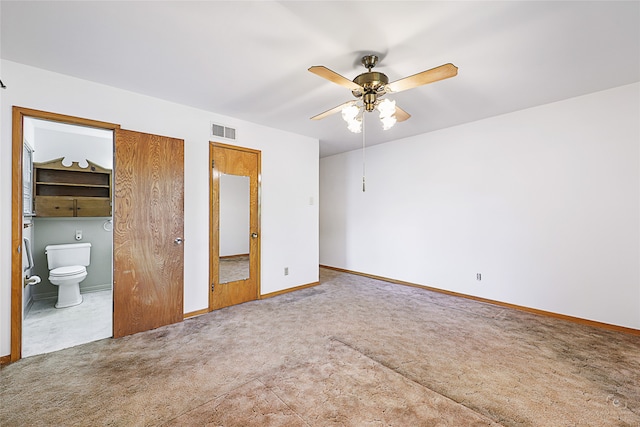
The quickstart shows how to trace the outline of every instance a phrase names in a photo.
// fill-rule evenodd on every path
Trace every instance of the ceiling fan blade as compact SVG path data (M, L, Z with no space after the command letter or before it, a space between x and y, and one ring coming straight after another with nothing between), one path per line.
M390 83L385 86L385 91L395 93L399 92L437 81L456 76L458 68L455 65L448 63L432 69L421 72L416 74Z
M360 90L361 86L348 79L337 73L323 66L311 66L308 70L313 73L332 82L347 88L353 91L356 90Z
M344 108L349 105L355 104L356 101L349 101L342 104L324 112L310 118L312 120L319 120L336 113L340 111Z
M395 116L397 120L397 122L402 122L410 118L412 116L411 115L401 108L397 106L396 107Z

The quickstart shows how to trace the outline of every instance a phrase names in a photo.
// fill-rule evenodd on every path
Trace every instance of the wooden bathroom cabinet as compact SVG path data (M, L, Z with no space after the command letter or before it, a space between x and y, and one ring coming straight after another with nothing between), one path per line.
M35 215L39 217L106 217L111 216L112 176L112 171L87 160L88 167L82 169L76 161L68 167L62 164L63 157L49 162L34 163L34 185Z

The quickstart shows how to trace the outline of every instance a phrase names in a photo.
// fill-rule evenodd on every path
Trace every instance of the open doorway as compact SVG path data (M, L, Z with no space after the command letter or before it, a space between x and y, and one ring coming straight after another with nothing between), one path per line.
M112 266L113 284L112 325L113 336L118 337L163 326L183 320L184 259L183 238L184 213L184 140L120 129L120 125L14 106L12 125L12 158L14 167L12 175L11 254L11 363L22 358L25 297L25 290L31 276L29 255L25 250L24 230L31 228L24 222L34 220L28 212L32 195L26 193L32 183L38 184L39 177L23 173L33 169L25 165L31 155L25 147L23 121L28 118L112 131L113 173L94 163L87 162L89 170L103 176L97 181L82 179L83 193L74 192L73 199L55 204L45 200L43 206L51 212L57 210L73 210L74 217L89 216L107 218L108 214L95 214L96 210L104 213L104 190L113 197L106 197L106 206L113 214ZM66 166L46 164L44 168L68 171ZM52 188L62 187L60 180L53 180ZM107 219L101 224L108 233L109 223ZM71 235L75 239L77 229L73 226ZM104 183L104 173L112 176ZM35 199L35 204L37 217L38 203ZM56 195L56 190L46 196Z
M53 125L57 123L112 131L119 129L119 125L110 123L25 108L14 106L12 117L12 162L14 166L12 177L12 191L11 238L13 250L11 256L11 351L10 358L12 362L18 360L22 357L23 344L23 329L25 308L33 296L31 287L36 285L37 278L33 280L35 263L33 256L33 250L27 251L32 246L35 203L35 196L34 189L36 177L33 176L33 142L34 136L30 134L33 129L23 127L24 121L28 119L36 119L49 122ZM113 155L113 138L110 149ZM43 278L39 277L41 283Z
M23 121L23 209L24 273L26 277L23 298L22 357L46 353L112 336L113 222L111 207L114 139L113 130L58 122L26 116ZM62 281L56 278L59 267L68 271L72 264L84 272L75 276L81 281L69 284L68 274ZM88 262L69 260L65 265L67 254L86 250ZM64 257L54 265L55 259Z

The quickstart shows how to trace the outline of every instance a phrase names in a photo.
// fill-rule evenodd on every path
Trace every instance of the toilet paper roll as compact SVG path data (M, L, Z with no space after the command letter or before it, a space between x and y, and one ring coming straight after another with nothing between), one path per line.
M39 276L35 275L33 276L32 276L25 278L25 284L28 285L35 285L41 282L41 278Z

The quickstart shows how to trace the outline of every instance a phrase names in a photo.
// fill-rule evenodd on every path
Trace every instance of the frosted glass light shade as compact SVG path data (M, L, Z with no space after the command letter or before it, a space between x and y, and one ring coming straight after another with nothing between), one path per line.
M384 99L378 104L377 109L379 110L380 116L381 119L385 117L389 117L395 114L396 107L396 103L394 100Z

